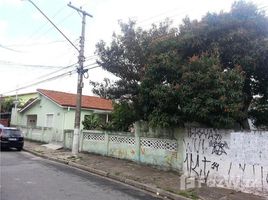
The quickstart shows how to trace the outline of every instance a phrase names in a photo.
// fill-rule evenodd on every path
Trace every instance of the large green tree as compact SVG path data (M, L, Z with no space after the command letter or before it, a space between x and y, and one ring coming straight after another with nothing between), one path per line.
M123 100L136 102L139 91L139 85L142 81L146 69L150 63L150 55L154 50L152 45L162 38L168 35L174 35L177 30L170 28L170 21L166 21L160 24L159 26L153 25L151 29L147 31L135 27L135 22L129 20L129 23L120 23L122 35L113 34L113 38L111 44L107 46L104 41L100 41L96 46L96 51L99 57L98 64L104 69L110 72L119 78L113 85L108 88L107 93L110 98L123 101Z
M204 54L199 57L195 56L190 59L188 63L184 66L183 73L178 90L180 97L180 106L184 119L191 122L199 122L207 125L211 127L233 127L235 123L244 117L244 113L240 110L243 106L242 101L243 94L242 92L244 80L244 74L239 67L222 71L223 66L221 64L217 55L208 55Z
M199 122L211 127L227 127L234 126L235 122L244 117L241 111L242 105L242 89L244 81L244 77L243 73L239 67L223 71L217 55L204 54L200 56L194 56L183 64L173 63L171 62L150 67L147 71L144 79L141 85L141 94L142 104L146 109L142 112L148 115L144 117L149 121L151 126L171 127L172 126L181 126L186 122ZM170 58L169 61L175 60Z
M268 21L264 13L258 10L254 4L239 1L233 4L231 11L226 13L222 12L218 14L208 13L199 21L186 18L178 30L172 26L168 20L158 25L152 25L151 29L145 30L136 27L133 20L126 24L120 22L121 34L114 34L112 41L108 46L103 40L97 44L98 63L106 70L117 76L120 79L108 87L97 83L95 93L101 94L105 91L108 97L120 102L127 102L135 111L135 118L143 119L149 121L151 125L164 127L176 125L177 126L189 121L197 121L212 126L227 126L237 121L245 128L249 128L247 122L249 106L252 102L254 95L258 95L260 100L256 102L252 109L255 121L266 110L258 109L263 102L267 102L268 92L268 74L267 70L268 42L267 38L268 32Z
M164 62L171 57L170 53L177 59L175 54L175 43L173 43L173 49L171 49L171 45L167 44L163 45L163 41L174 39L178 29L171 27L171 21L167 20L157 25L152 25L151 29L146 31L136 27L135 22L131 21L128 23L120 23L121 31L122 34L118 35L114 34L111 44L107 46L104 41L100 41L97 45L97 53L99 57L98 63L102 66L102 68L112 73L120 79L106 87L104 82L103 84L93 83L91 84L96 87L94 89L95 94L101 95L104 90L108 98L118 101L122 104L124 102L130 105L135 111L135 118L133 115L132 119L143 119L147 120L148 114L147 107L144 103L144 101L141 97L141 85L145 77L145 73L152 64L160 61L161 60Z
M186 18L180 28L180 41L177 49L184 59L187 59L195 55L199 55L205 52L209 52L217 50L219 52L219 56L223 69L232 69L239 65L245 73L245 79L243 89L243 107L241 108L244 113L244 120L241 122L244 128L249 128L247 122L249 106L252 102L254 95L259 95L263 100L258 102L266 102L268 95L268 19L264 12L258 9L256 5L242 1L238 1L233 4L230 12L222 12L219 14L209 13L199 21Z

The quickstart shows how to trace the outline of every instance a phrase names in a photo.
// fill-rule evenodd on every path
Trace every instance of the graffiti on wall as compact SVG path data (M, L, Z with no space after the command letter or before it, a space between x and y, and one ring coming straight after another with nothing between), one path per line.
M188 176L197 178L211 186L221 185L228 187L246 190L253 192L258 191L268 194L268 166L267 162L268 154L268 133L264 134L261 132L244 133L242 132L220 131L213 129L189 128L183 140L185 150L184 165L184 171ZM246 157L250 154L250 158Z
M199 157L201 156L199 154L195 155L191 153L186 153L186 157L184 161L184 162L186 165L187 172L188 172L190 176L194 174L194 176L200 178L198 179L203 179L205 183L206 183L211 170L215 170L217 171L219 167L219 164L216 162L212 162L212 161L207 159L206 156Z
M211 152L211 154L214 154L220 156L223 154L227 155L226 149L230 149L226 141L224 141L221 134L216 131L218 130L212 129L204 129L190 128L189 130L188 128L187 139L187 143L185 139L183 141L186 148L186 152L191 152L200 153L204 154L207 149L209 148Z

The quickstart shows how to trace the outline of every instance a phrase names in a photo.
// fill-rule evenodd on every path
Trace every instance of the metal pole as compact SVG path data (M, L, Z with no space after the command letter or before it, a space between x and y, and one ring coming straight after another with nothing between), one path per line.
M78 74L77 92L76 99L76 107L75 114L74 131L72 148L72 154L76 156L78 154L79 146L80 125L81 113L82 92L83 84L83 74L88 70L84 70L84 60L85 62L84 52L85 32L86 16L88 16L92 17L93 16L89 14L82 10L75 7L70 4L67 5L77 11L82 13L82 30L80 40L80 49L78 59L79 67L77 68Z

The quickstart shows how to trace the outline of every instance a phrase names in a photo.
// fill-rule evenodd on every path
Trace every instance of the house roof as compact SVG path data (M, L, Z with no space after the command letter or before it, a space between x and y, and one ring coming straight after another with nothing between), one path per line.
M21 107L20 112L22 112L29 108L30 107L38 101L40 100L36 97L37 98L32 98L30 99Z
M37 92L30 92L28 93L21 93L16 95L16 94L11 95L3 96L3 98L10 97L14 97L19 96L17 97L24 96L37 94Z
M37 89L38 92L43 95L50 99L56 103L62 106L67 107L76 107L76 94L62 92L49 90L39 89ZM87 96L83 95L82 98L82 100L81 107L85 109L90 109L107 110L111 111L113 109L112 105L112 101L98 97L91 96Z

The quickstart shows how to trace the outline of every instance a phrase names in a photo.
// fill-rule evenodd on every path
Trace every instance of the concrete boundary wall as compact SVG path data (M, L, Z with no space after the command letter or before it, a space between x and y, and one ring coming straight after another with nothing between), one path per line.
M224 187L246 192L258 194L268 197L268 131L237 132L230 130L220 130L196 128L190 128L184 133L183 140L184 153L183 168L183 174L189 177L194 177L210 186Z
M160 167L160 168L167 169L179 170L177 163L177 140L173 140L153 138L149 138L139 137L136 133L135 135L130 133L126 134L115 133L96 131L82 131L80 138L80 151L89 152L117 158L131 160L140 163L148 164ZM72 132L65 132L64 141L64 147L70 149L72 146Z
M141 137L140 132L140 126L136 125L135 129L135 133L122 133L98 131L82 131L79 140L79 150L122 159L127 159L135 162L153 165L163 169L179 171L187 177L194 178L203 183L209 186L223 187L256 194L268 197L268 131L245 131L221 130L206 128L197 128L179 129L174 133L175 139L165 139ZM39 129L28 129L25 132L25 137L34 140L46 142L53 141L53 134L51 130ZM65 130L62 139L64 147L70 149L72 145L73 130Z
M23 134L25 138L30 140L47 143L55 142L56 143L63 143L63 135L64 137L63 131L52 129L54 128L38 127L33 128L27 127L19 127Z

